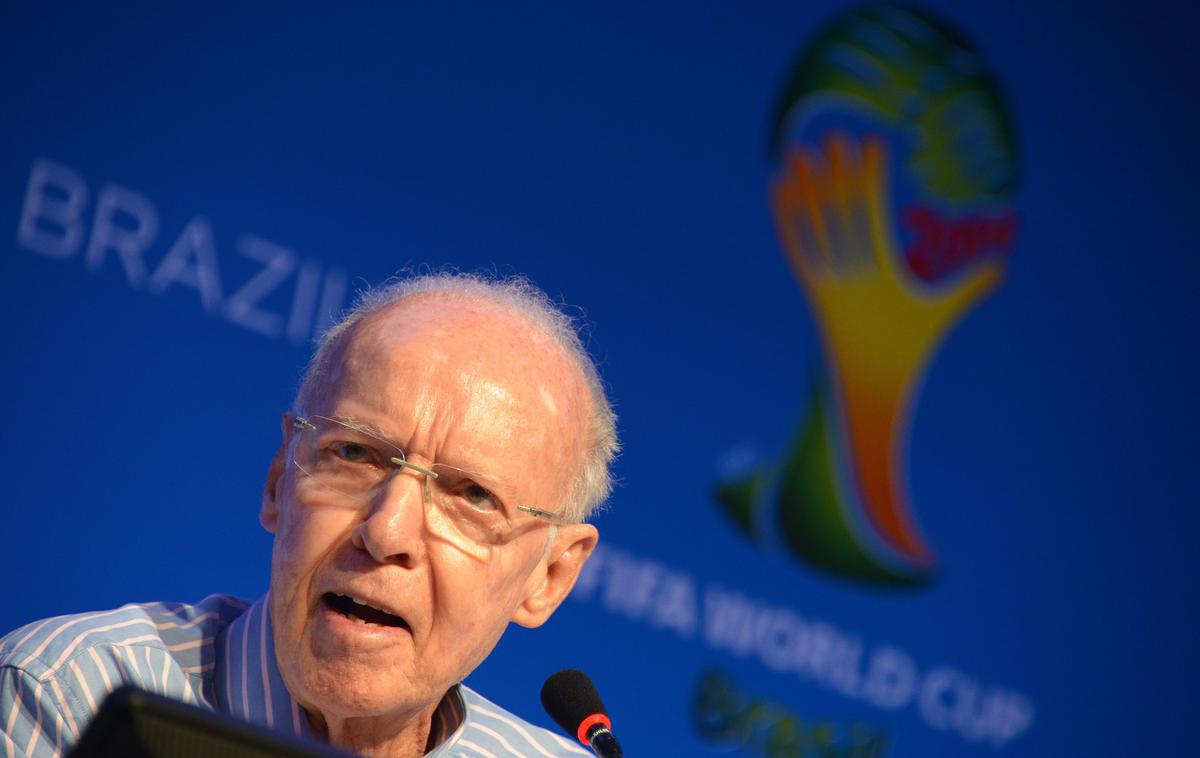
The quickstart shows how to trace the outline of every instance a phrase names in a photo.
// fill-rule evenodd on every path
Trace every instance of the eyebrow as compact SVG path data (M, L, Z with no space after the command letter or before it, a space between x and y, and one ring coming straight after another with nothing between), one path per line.
M381 440L399 449L403 450L403 448L392 441L390 436L368 422L360 421L348 416L334 415L329 417L354 429L364 432Z

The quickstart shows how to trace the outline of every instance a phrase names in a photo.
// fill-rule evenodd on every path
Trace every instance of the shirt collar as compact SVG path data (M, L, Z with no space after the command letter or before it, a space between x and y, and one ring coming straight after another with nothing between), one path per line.
M215 676L215 698L218 709L237 717L279 732L307 739L314 739L306 716L285 687L277 667L268 603L269 594L259 599L230 624L217 641Z
M467 708L461 693L461 684L455 684L446 694L439 703L432 717L430 731L431 737L430 742L436 746L426 754L432 756L443 755L442 750L447 749L457 742L465 727Z

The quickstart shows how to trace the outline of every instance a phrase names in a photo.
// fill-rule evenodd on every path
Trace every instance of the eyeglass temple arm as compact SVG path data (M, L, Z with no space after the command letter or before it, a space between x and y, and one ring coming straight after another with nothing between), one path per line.
M542 518L553 521L563 521L564 517L559 514L527 506L517 505L516 509L528 513L536 517Z

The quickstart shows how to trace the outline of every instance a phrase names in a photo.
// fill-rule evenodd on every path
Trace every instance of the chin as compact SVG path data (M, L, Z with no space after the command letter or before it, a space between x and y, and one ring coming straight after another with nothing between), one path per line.
M293 673L300 686L293 693L297 700L307 708L314 708L323 715L347 718L410 714L438 702L452 683L432 688L427 683L415 682L411 672L404 666L397 666L376 660L370 661L358 661L350 659L313 658L303 655Z

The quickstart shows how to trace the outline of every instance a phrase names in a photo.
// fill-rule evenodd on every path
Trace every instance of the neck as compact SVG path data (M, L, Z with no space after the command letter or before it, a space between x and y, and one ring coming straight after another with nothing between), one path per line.
M327 716L311 711L306 711L309 722L315 734L334 746L365 758L418 758L437 746L430 744L432 716L439 704L435 704L412 716L382 716L339 718L335 716ZM437 735L440 742L447 735Z

